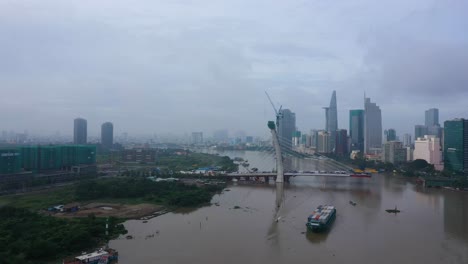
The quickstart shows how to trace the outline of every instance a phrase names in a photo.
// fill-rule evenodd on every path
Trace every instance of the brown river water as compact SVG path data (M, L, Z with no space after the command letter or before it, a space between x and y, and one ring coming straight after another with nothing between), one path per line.
M468 263L468 193L456 192L443 189L423 189L404 178L393 175L376 174L371 179L310 177L295 177L281 189L274 184L234 183L220 194L213 197L212 202L220 204L195 209L173 212L151 219L147 223L137 220L126 221L125 226L134 239L127 240L124 236L110 242L110 247L119 251L120 264L137 263L244 263L435 263ZM333 204L337 209L337 217L329 231L321 233L307 232L305 224L308 216L319 204ZM224 155L248 158L250 163L262 170L271 170L274 164L273 159L263 165L265 159L259 152L229 152ZM288 165L299 170L320 170L334 166L328 161L318 161L290 158ZM398 214L389 214L384 210L396 207L402 211ZM352 207L350 200L358 203ZM275 205L279 199L280 207Z

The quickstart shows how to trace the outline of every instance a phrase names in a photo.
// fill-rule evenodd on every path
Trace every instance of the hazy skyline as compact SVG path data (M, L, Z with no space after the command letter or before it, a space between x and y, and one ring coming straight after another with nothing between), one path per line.
M364 93L382 108L383 129L395 128L398 135L414 133L414 124L424 124L424 111L430 108L439 108L441 125L445 119L468 116L465 99L468 94L468 37L465 32L468 27L468 2L460 0L428 1L373 1L369 0L347 1L248 1L244 0L228 1L82 1L35 1L1 0L0 5L0 110L3 114L0 120L0 130L29 131L33 133L52 133L58 130L65 134L73 134L73 119L80 117L87 119L89 135L99 135L101 123L108 121L114 123L115 133L127 132L137 134L202 131L210 135L214 130L226 128L232 132L243 130L249 135L264 135L268 133L266 122L276 117L263 91L268 91L274 101L296 113L298 129L307 132L312 128L324 129L325 123L322 107L327 104L333 89L337 92L339 128L349 129L349 109L364 109Z

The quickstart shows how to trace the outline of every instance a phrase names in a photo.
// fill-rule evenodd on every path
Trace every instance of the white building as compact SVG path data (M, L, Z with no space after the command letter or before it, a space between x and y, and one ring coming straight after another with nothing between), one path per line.
M415 142L415 147L413 155L413 160L420 159L426 160L429 164L433 164L436 170L443 170L442 158L442 154L440 144L440 138L430 135L425 135L423 138L419 137Z

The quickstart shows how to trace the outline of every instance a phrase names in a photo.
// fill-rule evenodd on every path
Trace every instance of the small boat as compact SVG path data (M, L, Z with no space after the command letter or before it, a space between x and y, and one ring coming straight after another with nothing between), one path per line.
M358 203L355 202L350 200L349 203L354 206Z
M99 249L99 250L89 253L83 252L82 255L78 256L71 260L64 260L63 263L66 264L79 264L83 263L96 264L104 264L117 263L118 261L118 252L112 249Z
M325 230L329 228L333 222L336 217L336 210L334 206L330 205L319 205L308 218L306 225L307 226L309 230L317 232Z
M394 214L399 213L402 212L396 208L398 207L396 206L395 206L395 209L386 209L386 212L391 213L396 213Z

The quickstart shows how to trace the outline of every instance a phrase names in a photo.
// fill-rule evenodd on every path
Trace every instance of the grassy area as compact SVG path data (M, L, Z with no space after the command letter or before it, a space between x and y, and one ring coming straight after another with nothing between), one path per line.
M163 167L167 167L168 169L176 171L185 170L193 170L202 167L209 167L207 166L220 167L224 171L237 171L237 166L229 157L225 156L219 156L210 154L200 153L196 153L192 152L185 155L176 155L172 153L162 154L159 156L155 165Z
M134 178L126 177L124 178L119 178L92 180L84 181L74 185L33 193L4 196L0 196L0 206L10 206L18 208L24 208L37 211L38 210L48 208L55 205L77 202L85 203L98 202L125 204L133 204L150 203L174 207L187 206L197 206L209 202L213 194L222 189L222 187L214 186L199 187L175 182L156 182L143 178Z
M4 196L0 196L0 206L4 206L7 205L19 208L25 208L33 210L37 210L47 208L53 205L72 203L76 198L74 190L75 190L75 186L67 186L50 190L33 193L12 195Z

